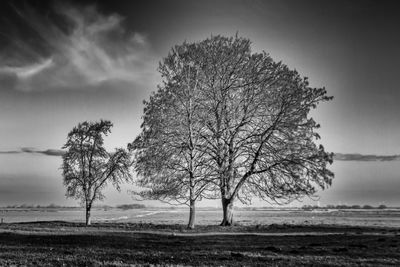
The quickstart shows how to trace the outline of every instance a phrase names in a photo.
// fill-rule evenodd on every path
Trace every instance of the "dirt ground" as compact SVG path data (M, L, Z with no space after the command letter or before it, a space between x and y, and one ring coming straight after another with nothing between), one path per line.
M222 227L216 226L202 226L192 230L186 230L184 225L124 224L97 224L87 227L79 223L57 222L40 222L36 223L0 224L0 266L170 266L356 266L400 266L400 229L390 228L373 228L332 226L270 225Z

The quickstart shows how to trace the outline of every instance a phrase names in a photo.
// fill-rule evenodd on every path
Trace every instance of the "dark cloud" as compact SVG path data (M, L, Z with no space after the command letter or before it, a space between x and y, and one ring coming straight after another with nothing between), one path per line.
M30 153L37 153L39 150L36 149L31 147L23 147L22 149L21 147L21 152Z
M66 153L64 152L66 151L59 149L55 149L39 150L35 148L29 147L25 147L18 150L4 151L0 151L0 154L13 154L26 153L30 153L41 154L51 156L61 156Z
M400 160L400 155L383 155L385 156L379 155L371 155L353 154L349 154L335 153L334 156L334 160L343 161L391 161Z
M61 156L66 153L65 152L64 150L56 149L39 150L34 148L24 147L26 148L21 148L21 152L26 153L37 153L52 156Z
M12 151L0 151L0 154L15 154L23 152L21 151L14 150Z
M61 156L65 154L66 152L64 150L56 149L48 149L46 150L38 152L40 153L51 156Z

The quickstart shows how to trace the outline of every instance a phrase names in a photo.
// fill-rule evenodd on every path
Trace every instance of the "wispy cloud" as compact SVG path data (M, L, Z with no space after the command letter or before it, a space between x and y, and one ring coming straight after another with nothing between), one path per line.
M18 77L16 78L25 79L29 78L33 76L34 76L44 70L51 67L53 65L53 61L50 57L49 59L29 65L18 67L4 66L0 68L0 72L14 74Z
M60 88L83 88L108 81L117 80L139 82L150 79L154 72L154 59L151 52L150 45L145 34L128 30L124 23L124 18L117 14L103 14L94 6L75 6L59 3L53 7L54 16L41 16L38 11L30 7L15 8L16 13L37 38L32 44L28 44L18 36L12 36L8 39L14 39L11 46L0 54L0 75L13 75L16 79L15 88L26 91ZM16 54L15 50L24 51Z
M66 151L59 149L52 149L40 150L35 148L29 147L24 147L18 150L4 151L0 151L0 154L11 154L28 153L41 154L51 156L61 156L66 153L64 152Z
M335 153L334 155L334 159L340 161L391 161L400 160L400 155L365 155L359 154L353 153L355 154L349 154Z

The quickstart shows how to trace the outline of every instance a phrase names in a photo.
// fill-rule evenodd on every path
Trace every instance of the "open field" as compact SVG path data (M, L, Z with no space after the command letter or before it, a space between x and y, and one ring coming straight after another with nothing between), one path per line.
M298 225L235 226L231 228L204 225L198 227L193 231L186 230L184 225L121 223L98 223L86 228L82 223L54 222L14 223L0 225L0 266L99 266L162 265L197 266L201 265L222 266L305 266L309 265L320 266L400 266L400 228L367 227Z
M245 225L293 224L298 225L318 225L325 224L377 227L400 227L400 209L391 209L381 210L377 209L365 210L339 210L335 209L323 210L313 210L309 211L298 209L267 209L247 210L239 209L235 211L234 219L238 224ZM134 209L126 210L114 208L110 209L94 209L92 212L92 221L100 223L105 222L132 223L175 224L183 224L187 223L188 217L188 210L179 208L175 209L161 208L156 208ZM39 221L61 221L84 222L84 210L79 208L68 208L66 209L0 209L0 218L3 218L5 223ZM196 224L201 225L218 225L222 217L222 213L220 209L215 209L198 209L196 213Z

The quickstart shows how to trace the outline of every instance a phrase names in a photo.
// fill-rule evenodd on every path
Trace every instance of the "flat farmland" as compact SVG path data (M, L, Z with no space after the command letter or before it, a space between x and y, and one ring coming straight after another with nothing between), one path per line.
M338 210L334 209L305 211L301 209L267 209L247 210L239 209L235 211L234 220L237 224L244 225L259 225L282 224L309 225L341 225L377 227L400 227L400 209L385 209L381 210L377 209L365 210L361 209L357 210ZM121 209L114 208L110 209L94 209L92 212L92 222L142 223L165 224L185 224L188 219L188 209L152 208L123 210ZM84 222L84 210L79 208L74 209L0 209L0 217L7 223L45 221L59 221ZM199 225L218 225L222 217L222 212L217 209L199 209L196 213L196 223Z

